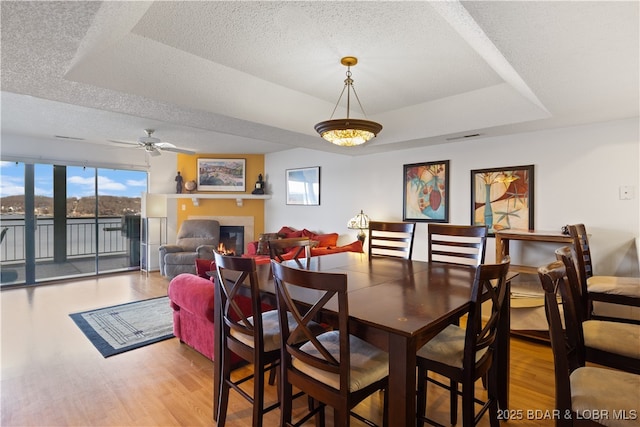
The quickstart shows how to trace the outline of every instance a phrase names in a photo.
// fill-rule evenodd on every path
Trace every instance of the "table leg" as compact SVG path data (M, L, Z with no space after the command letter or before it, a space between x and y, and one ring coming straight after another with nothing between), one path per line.
M416 346L414 341L406 337L391 335L389 338L389 365L388 404L389 404L388 413L389 425L406 426L414 426L416 423L416 411L415 398L416 390L415 386L416 382Z
M214 294L214 327L212 332L214 333L214 346L213 393L213 418L216 422L218 418L218 412L221 378L222 344L221 345L222 333L222 313L220 305L216 302L221 301L220 290L214 280L215 291Z
M500 410L508 410L510 370L510 279L505 283L506 289L506 293L505 300L501 309L500 318L496 340L496 348L495 359L491 369L496 369L498 391L498 402Z

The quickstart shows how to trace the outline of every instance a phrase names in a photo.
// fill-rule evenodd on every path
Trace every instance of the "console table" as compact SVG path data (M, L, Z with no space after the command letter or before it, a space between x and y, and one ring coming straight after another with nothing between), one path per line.
M559 243L559 246L568 245L572 245L573 241L570 235L566 235L556 231L522 230L504 230L495 232L495 238L496 260L502 259L503 255L509 255L509 244L511 240L550 243ZM532 274L537 274L537 270L539 266L535 266L517 265L511 264L510 271Z
M540 329L541 324L546 324L544 317L544 294L541 287L531 286L519 286L512 282L511 290L512 294L511 303L511 324L517 328L519 324L536 327L531 329L511 329L511 334L543 341L548 341L548 332ZM495 233L496 260L502 259L503 255L509 255L510 249L509 245L512 240L528 242L555 243L559 246L572 245L572 237L557 231L523 230L502 230ZM537 270L539 266L511 264L509 271L535 275L537 283ZM552 251L549 256L550 261L555 259L555 255ZM518 310L525 311L529 314L519 314Z

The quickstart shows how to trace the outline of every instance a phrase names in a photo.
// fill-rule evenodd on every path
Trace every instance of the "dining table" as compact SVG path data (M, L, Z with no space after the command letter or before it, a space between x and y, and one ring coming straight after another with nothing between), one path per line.
M346 252L313 257L308 260L290 260L282 262L287 266L321 272L344 273L347 277L350 332L388 352L389 356L388 407L388 419L393 421L393 425L415 425L416 415L416 354L418 349L451 323L456 321L468 311L476 267L449 263L408 260L392 257L370 257L365 253ZM508 408L509 370L509 288L506 299L502 307L494 356L493 374L497 375L499 408L504 410ZM216 306L214 353L214 418L217 418L221 350L219 312ZM274 287L270 264L257 266L261 290L267 299L274 296ZM301 292L293 297L301 303L313 303L315 295ZM337 301L332 307L331 300L325 309L337 309Z

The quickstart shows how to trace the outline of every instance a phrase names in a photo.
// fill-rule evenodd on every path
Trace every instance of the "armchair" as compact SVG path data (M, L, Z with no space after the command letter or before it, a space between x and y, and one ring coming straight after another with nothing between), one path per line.
M171 279L181 273L187 273L196 274L195 259L197 258L214 260L214 250L218 247L220 236L220 229L219 222L214 220L185 220L182 224L178 232L176 243L174 244L160 246L159 251L159 262L161 274Z

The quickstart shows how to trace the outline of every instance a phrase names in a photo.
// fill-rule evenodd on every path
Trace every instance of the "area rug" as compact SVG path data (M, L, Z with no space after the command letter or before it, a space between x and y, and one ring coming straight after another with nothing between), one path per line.
M174 337L173 330L172 311L168 297L159 297L151 299L122 304L84 312L70 314L70 316L91 342L105 358L137 348Z

